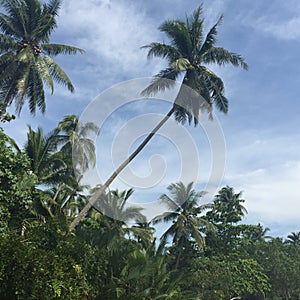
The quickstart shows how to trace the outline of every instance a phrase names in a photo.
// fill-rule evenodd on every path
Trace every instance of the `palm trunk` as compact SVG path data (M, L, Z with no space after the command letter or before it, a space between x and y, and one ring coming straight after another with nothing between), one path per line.
M54 195L52 199L52 201L56 202L57 196L58 198L59 193L61 190L63 186L64 185L60 183L58 186L57 190Z
M84 208L82 209L78 215L73 221L70 226L70 230L73 230L82 218L86 215L89 210L96 202L114 180L127 165L136 157L147 144L156 133L166 122L171 116L174 112L175 110L174 105L172 108L166 115L157 125L130 156L119 166L104 184L91 198Z

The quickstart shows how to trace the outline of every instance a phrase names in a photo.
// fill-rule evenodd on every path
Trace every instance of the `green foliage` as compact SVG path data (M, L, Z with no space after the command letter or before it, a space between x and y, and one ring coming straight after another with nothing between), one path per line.
M53 94L54 91L54 81L66 87L73 93L74 88L68 76L51 57L60 54L73 54L84 51L78 48L66 45L56 44L49 44L50 37L55 28L57 27L56 18L62 2L61 0L51 0L47 3L37 0L2 0L0 3L2 12L0 15L0 101L6 106L11 105L13 101L16 106L16 110L19 114L26 100L29 100L29 108L31 113L35 114L37 107L44 114L46 107L44 85L48 86Z
M89 292L90 287L85 274L80 264L70 255L68 247L73 246L69 241L65 241L63 251L60 248L62 242L60 241L55 249L43 249L31 240L29 235L28 240L24 240L17 236L12 236L8 238L1 237L0 241L1 247L0 259L1 263L0 294L0 299L84 299ZM86 255L88 250L85 245L76 243L76 251L81 251L81 254ZM81 249L85 246L85 252Z
M228 113L228 101L225 95L225 89L221 78L219 77L211 70L207 66L213 64L223 65L230 64L236 67L248 68L243 58L237 54L216 46L217 30L221 22L222 16L217 22L209 31L205 37L203 32L204 20L201 16L202 10L202 6L196 8L193 14L184 21L178 19L165 21L160 25L159 30L168 36L168 43L162 43L154 42L142 47L148 50L148 58L156 57L160 57L167 60L168 66L157 74L150 85L143 92L144 95L155 94L160 90L164 90L173 85L172 81L176 80L180 75L184 75L183 84L194 90L192 91L182 86L174 105L176 120L182 123L194 121L195 127L198 122L199 111L211 114L212 108L214 106L223 113Z
M6 110L7 107L5 103L1 103L0 101L0 122L6 123L4 122L10 122L10 121L15 119L15 116L14 115L10 115Z
M169 185L169 196L165 194L160 198L172 208L174 213L158 216L155 220L175 221L163 236L163 240L157 248L153 231L139 210L129 210L124 205L133 191L111 191L102 201L115 217L123 216L121 221L94 211L80 223L75 232L68 233L68 217L61 205L74 191L59 183L52 192L36 189L38 177L28 169L31 165L27 155L21 152L1 130L0 143L1 196L0 209L2 216L0 239L0 299L146 299L202 299L211 300L254 295L266 295L272 299L281 299L285 297L296 297L299 293L299 243L284 242L278 239L266 241L265 230L261 225L249 225L239 224L244 213L241 204L245 201L239 198L239 194L229 193L230 197L224 198L224 191L233 191L230 187L223 188L216 197L212 206L202 206L198 203L203 193L196 192L191 184L185 186L181 183ZM129 219L136 219L137 225L130 227L124 222ZM212 231L208 220L214 220L216 230ZM165 244L169 235L173 238L170 246ZM204 236L200 235L201 231L207 232ZM202 236L200 241L195 234Z
M0 221L0 234L6 233L9 228L20 232L22 222L30 213L30 209L33 198L33 190L36 183L36 175L28 173L29 167L29 158L23 153L12 150L12 146L8 145L13 141L9 137L4 134L2 130L0 130Z
M75 232L68 232L69 224L90 197L84 193L85 187L74 177L95 164L95 147L89 133L96 135L99 129L92 123L80 124L77 116L69 115L64 118L53 131L45 135L40 127L34 131L30 125L23 153L14 141L0 130L0 300L73 299L119 299L123 300L182 299L228 300L234 297L249 299L255 295L263 299L300 299L300 232L292 232L286 239L266 237L267 229L260 225L243 224L242 219L246 213L240 193L234 193L233 188L226 186L214 197L212 205L199 205L203 192L194 191L192 182L186 186L182 182L169 184L168 193L162 195L161 200L170 210L148 222L140 207L128 206L127 201L133 192L132 188L126 191L112 190L98 199L97 208L90 211L80 223ZM72 83L64 72L51 57L60 54L74 54L82 51L77 48L59 44L49 44L51 34L56 27L56 17L61 5L61 0L50 0L46 3L36 0L0 0L3 12L0 16L0 122L7 122L13 119L5 110L14 101L19 112L27 98L32 114L38 109L45 112L44 83L54 92L54 80L73 91ZM144 47L149 48L148 57L157 56L167 59L168 67L160 72L144 92L148 94L169 87L171 83L163 79L176 79L182 72L184 76L183 82L196 91L189 99L182 99L182 88L174 105L175 115L178 121L196 121L200 110L211 112L212 104L225 113L229 110L222 80L205 66L212 63L220 65L229 64L248 68L241 56L216 46L217 30L222 20L221 16L205 37L203 33L203 22L200 6L189 19L165 21L159 29L167 35L169 44L152 43ZM163 220L170 225L157 245L154 224ZM77 164L72 164L72 148ZM137 222L131 227L127 224L128 220Z

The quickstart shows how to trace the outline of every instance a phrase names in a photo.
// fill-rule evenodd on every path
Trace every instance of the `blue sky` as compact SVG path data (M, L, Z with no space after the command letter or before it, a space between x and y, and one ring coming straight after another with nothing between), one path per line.
M247 222L256 223L260 222L271 229L271 234L285 236L290 232L300 230L299 219L300 208L298 188L300 181L300 143L299 118L300 108L298 91L300 86L299 58L300 38L300 2L296 0L281 1L241 0L210 0L203 3L206 30L215 23L220 15L224 14L223 24L219 28L218 45L243 55L250 67L247 72L230 66L223 68L211 67L225 82L226 95L230 102L228 116L216 113L224 134L226 145L226 167L220 187L226 184L234 187L236 191L242 190L248 211ZM201 3L197 1L169 0L138 1L128 0L95 0L77 1L65 0L58 19L59 26L52 38L53 42L77 45L87 51L83 55L57 58L74 83L76 90L75 95L57 86L54 95L47 98L47 111L45 116L30 117L25 106L19 119L4 127L6 132L22 144L26 138L27 124L31 124L35 128L40 124L46 131L52 129L63 116L69 114L81 115L90 102L103 91L120 82L126 80L152 76L164 66L164 62L158 59L147 61L146 54L140 47L153 41L162 41L166 39L156 28L166 19L185 18L185 13L189 14ZM168 184L177 179L178 166L176 162L176 142L168 144L166 139L160 135L131 166L138 176L146 176L149 172L149 157L157 153L164 157L166 164L166 172L161 181L148 190L136 190L136 198L158 197L159 193L164 193ZM97 140L99 163L104 178L112 169L106 158L110 155L110 143L114 140L111 136L117 133L128 120L126 116L138 117L142 113L164 113L168 111L167 105L154 105L143 102L116 114L107 120L106 126L102 131L107 134ZM200 150L201 174L209 172L211 164L210 145L203 128L184 128ZM197 187L202 190L207 176L200 177ZM126 188L126 183L117 180L114 187ZM153 166L162 164L157 156Z

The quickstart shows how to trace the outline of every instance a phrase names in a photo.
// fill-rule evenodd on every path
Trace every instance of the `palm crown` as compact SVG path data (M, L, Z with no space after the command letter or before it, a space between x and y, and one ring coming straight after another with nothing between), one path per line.
M181 75L184 75L183 83L194 90L198 95L198 97L187 96L186 92L183 99L178 98L175 102L175 118L181 122L190 121L194 118L195 125L197 125L199 112L201 110L206 110L210 112L213 104L222 112L227 113L228 109L228 101L224 94L224 85L221 79L212 71L206 66L213 63L221 66L229 63L235 66L240 66L246 70L248 67L243 58L239 55L220 47L216 47L217 28L220 24L222 20L222 15L218 21L209 31L205 38L203 34L203 27L204 19L201 18L202 9L200 5L194 12L191 18L186 17L186 22L177 19L166 21L158 28L168 36L170 44L154 42L143 47L149 49L148 59L154 56L164 58L168 61L168 67L164 69L157 74L152 82L142 93L148 95L167 88Z
M173 221L173 223L169 229L162 235L162 241L165 242L169 236L173 236L173 243L187 241L192 236L200 247L204 245L204 240L199 229L205 227L210 228L214 227L207 221L200 216L202 212L211 207L209 204L199 205L199 201L204 194L204 192L196 192L193 188L193 183L191 182L186 186L181 182L170 184L168 187L171 197L164 193L161 197L161 202L167 205L171 212L169 211L153 219L154 224L163 220L164 222Z
M59 54L74 54L78 52L83 52L81 49L63 44L53 44L49 43L51 33L57 26L56 19L62 0L51 0L47 3L42 4L39 0L0 0L0 4L7 13L0 13L0 101L9 106L15 100L16 110L19 114L26 99L29 99L29 108L31 113L35 114L37 106L43 114L46 108L44 86L45 83L54 93L54 81L65 86L73 93L74 88L69 78L59 65L55 62L51 56L55 56Z

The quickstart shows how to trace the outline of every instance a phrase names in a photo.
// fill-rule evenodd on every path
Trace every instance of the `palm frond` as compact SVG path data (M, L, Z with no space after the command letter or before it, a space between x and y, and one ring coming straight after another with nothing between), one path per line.
M40 75L35 67L31 67L30 70L29 76L28 85L26 93L26 98L30 99L29 100L29 109L31 114L35 115L36 111L36 107L38 107L41 112L45 114L46 108L46 106L44 88L43 81ZM19 115L23 106L23 101L17 101L16 104L16 111Z
M147 56L148 59L152 59L150 58L155 57L165 58L170 62L171 62L181 57L181 55L179 51L174 47L173 46L162 43L161 43L154 42L150 44L142 47L140 48L145 49L149 49Z
M15 51L18 49L19 45L11 36L4 34L0 34L0 53L7 53L5 52L9 51L11 52L12 50Z
M160 199L161 203L166 204L171 211L178 211L176 210L180 209L180 202L179 204L176 200L178 199L175 199L175 201L171 199L168 195L164 194L160 197Z
M55 93L54 92L54 83L48 67L46 63L42 57L40 56L38 56L36 63L36 67L38 72L45 83L49 86L51 90L51 94Z
M188 58L190 53L192 49L192 45L188 29L187 30L186 24L182 21L177 19L175 20L168 20L162 23L162 24L159 28L160 31L166 33L166 34L170 39L172 45L181 53L182 57L184 57Z
M55 81L67 87L69 91L74 92L74 87L71 82L71 81L67 75L57 63L49 56L45 56L44 59L46 63L47 64L51 74Z
M212 63L216 63L221 66L230 63L234 66L237 67L239 66L246 70L248 69L248 66L243 57L237 54L220 47L211 47L210 49L203 53L202 60L204 63L208 64Z
M217 28L221 23L223 19L223 16L221 15L216 24L211 28L206 37L200 50L199 51L199 55L202 55L214 46L216 42L217 32Z
M61 6L63 1L61 0L50 0L46 6L47 6L47 9L50 14L56 16L58 15L58 12Z
M32 29L31 34L35 39L47 43L51 34L53 31L57 26L56 18L58 10L60 6L61 1L51 1L52 3L50 7L45 3L43 6L39 5L39 7L36 7L35 14L35 18L32 20L36 23L32 25ZM36 16L40 16L37 18ZM58 6L55 5L58 4Z
M192 53L195 55L200 46L201 43L203 38L203 27L204 19L200 19L200 18L202 11L202 5L200 5L193 13L191 20L187 17L186 19L187 27L189 31L190 37L192 41L193 49Z
M48 55L53 55L55 56L61 54L69 54L84 53L84 50L83 50L79 48L67 45L59 44L42 44L41 47Z
M147 96L152 95L158 92L159 91L163 91L169 88L175 84L175 81L178 76L180 72L172 68L168 68L161 71L154 78L149 86L143 90L141 94L144 96Z
M0 3L4 9L7 13L7 15L0 13L0 27L4 33L20 38L26 34L26 30L25 26L26 18L24 14L24 2L8 0L9 1L1 1Z

